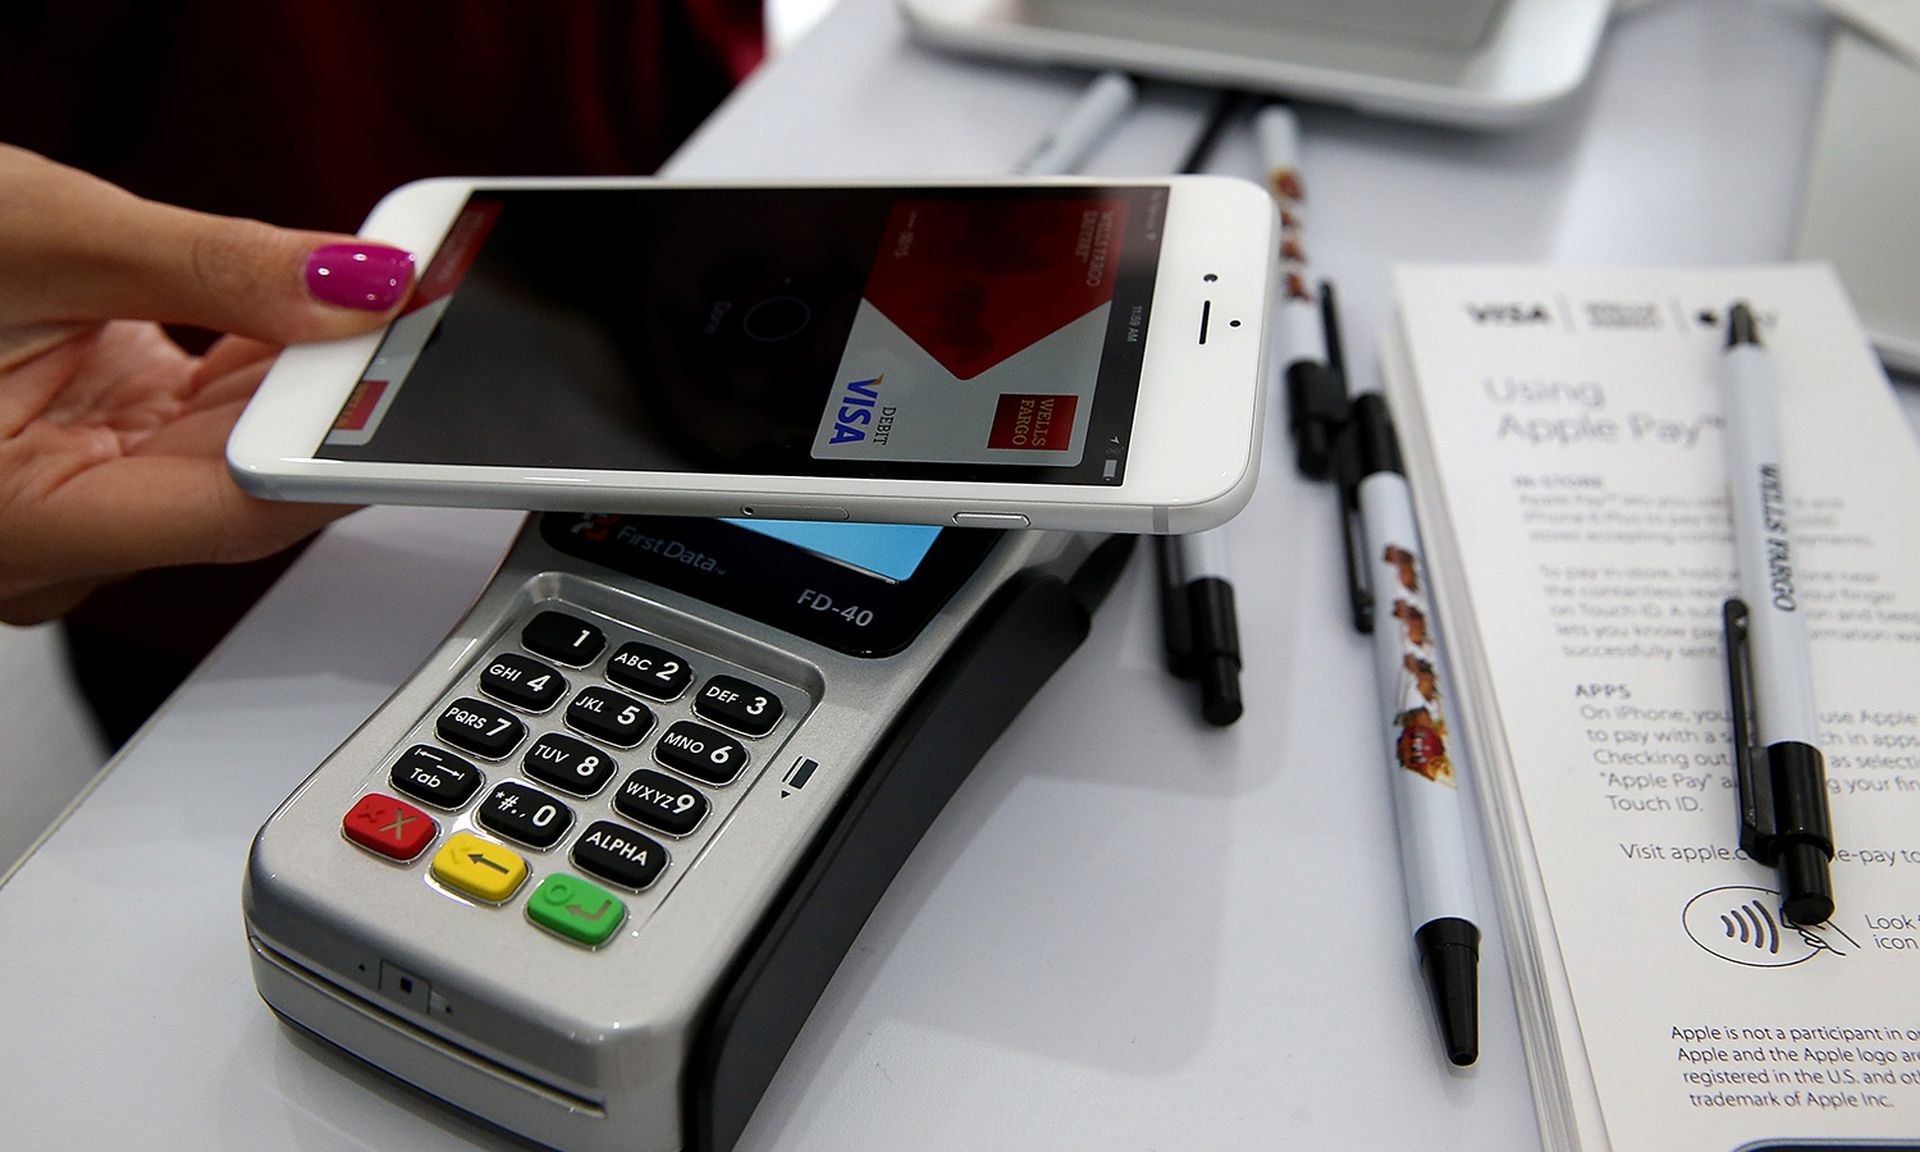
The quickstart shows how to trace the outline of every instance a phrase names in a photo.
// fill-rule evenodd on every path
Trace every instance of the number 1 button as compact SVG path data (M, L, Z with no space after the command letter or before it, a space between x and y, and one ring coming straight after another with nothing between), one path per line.
M590 663L605 646L606 638L599 628L576 617L556 611L544 611L535 616L524 628L521 637L523 645L532 652L564 664L577 667Z

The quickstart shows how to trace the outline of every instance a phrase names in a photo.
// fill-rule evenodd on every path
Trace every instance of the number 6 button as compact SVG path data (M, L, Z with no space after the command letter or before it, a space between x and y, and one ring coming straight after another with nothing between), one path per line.
M694 722L685 720L674 723L654 746L654 758L662 765L711 784L724 785L734 779L747 762L747 750L738 740Z

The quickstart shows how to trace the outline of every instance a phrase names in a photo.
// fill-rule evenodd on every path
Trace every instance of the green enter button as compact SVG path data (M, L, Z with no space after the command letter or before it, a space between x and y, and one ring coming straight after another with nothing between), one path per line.
M623 901L604 889L583 879L563 874L552 874L540 883L529 899L526 914L538 925L585 946L596 947L605 942L623 922L625 911Z

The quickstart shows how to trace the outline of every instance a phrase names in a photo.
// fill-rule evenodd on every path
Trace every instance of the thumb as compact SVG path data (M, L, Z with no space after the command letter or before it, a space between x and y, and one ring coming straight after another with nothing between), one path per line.
M137 319L189 324L278 343L331 339L375 328L400 308L414 283L414 257L404 250L343 235L281 229L256 221L211 215L147 201L89 175L17 149L0 147L0 324Z

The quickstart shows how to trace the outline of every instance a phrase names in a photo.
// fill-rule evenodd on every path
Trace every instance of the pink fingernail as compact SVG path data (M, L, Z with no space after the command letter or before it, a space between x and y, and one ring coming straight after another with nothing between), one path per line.
M411 252L381 245L344 243L320 246L311 253L306 264L306 281L310 294L320 301L340 307L377 312L386 311L405 297L412 282L415 259Z

